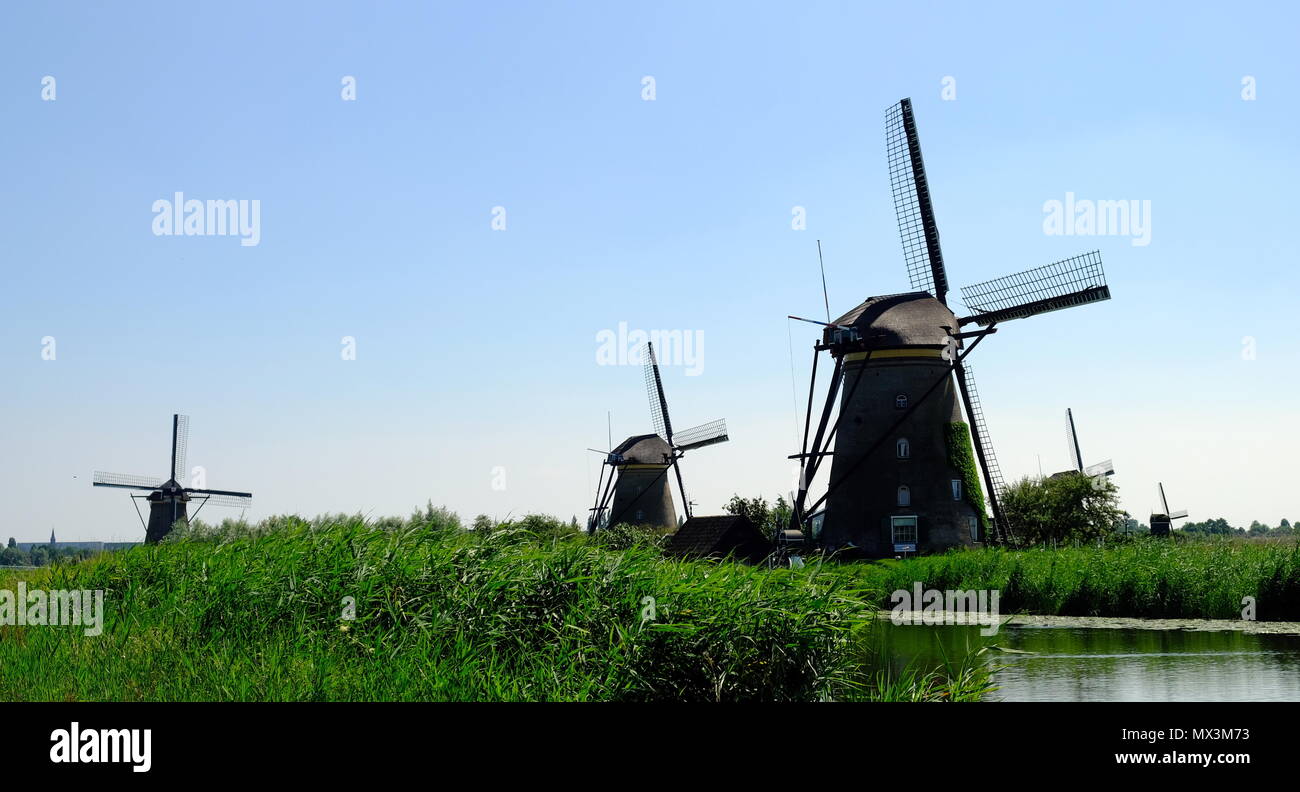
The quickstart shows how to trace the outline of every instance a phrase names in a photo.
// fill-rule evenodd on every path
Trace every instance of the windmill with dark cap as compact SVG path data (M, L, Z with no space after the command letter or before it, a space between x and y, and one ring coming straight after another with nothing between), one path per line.
M109 473L95 471L92 486L148 491L148 495L131 495L133 500L143 498L149 502L150 514L146 527L146 543L156 543L164 538L178 521L188 522L188 504L194 500L200 501L199 510L208 503L245 509L251 505L252 493L181 486L186 473L189 419L186 415L173 415L172 446L169 477L165 481L154 477Z
M872 557L931 551L1007 538L1012 529L1002 517L997 498L1003 484L966 356L1002 323L1110 298L1097 251L962 289L967 315L959 318L946 302L949 286L910 100L903 99L885 114L888 169L911 292L869 298L836 320L824 322L821 340L815 347L801 451L793 456L801 470L789 535L819 542L824 547ZM832 371L819 421L812 423L818 359L823 351L830 354ZM809 505L808 491L828 458L831 471L822 497ZM818 536L812 536L812 519L825 504ZM984 492L992 509L992 523L985 511Z
M641 353L654 433L631 436L609 451L599 451L605 458L587 526L589 532L621 523L649 526L667 532L678 526L668 475L671 470L678 484L686 517L691 518L691 504L686 494L678 461L686 451L728 441L725 419L720 419L674 433L663 386L662 379L652 343L647 343Z

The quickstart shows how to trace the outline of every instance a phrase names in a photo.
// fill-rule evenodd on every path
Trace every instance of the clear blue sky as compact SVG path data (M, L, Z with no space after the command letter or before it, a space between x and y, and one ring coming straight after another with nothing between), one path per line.
M1081 4L651 3L310 3L8 5L0 14L0 210L5 238L0 296L0 479L9 533L21 539L137 539L141 528L124 494L88 486L92 470L164 474L171 412L192 416L190 463L206 467L209 486L255 491L254 517L283 512L403 513L428 499L470 516L538 511L583 517L596 477L610 409L616 438L650 430L639 368L596 365L597 333L620 326L703 333L702 373L667 367L664 382L679 427L726 416L733 441L687 455L682 468L699 511L715 513L733 492L773 496L790 490L796 402L801 410L815 327L789 325L785 315L822 313L815 240L823 240L832 312L843 312L869 295L907 290L885 169L883 112L903 95L913 97L949 271L956 287L1100 248L1115 298L1110 302L1008 324L972 357L1003 470L1010 476L1065 468L1064 409L1075 408L1087 463L1113 457L1127 507L1146 520L1158 479L1194 518L1300 519L1295 473L1297 403L1295 185L1300 182L1300 78L1294 6ZM191 198L260 200L261 244L245 247L232 237L154 236L152 203L181 191ZM1043 234L1043 203L1070 193L1088 199L1151 201L1151 242ZM339 96L345 75L357 78L356 102ZM356 338L357 360L340 359L342 337ZM507 231L492 230L492 207L506 207ZM56 78L56 101L41 100L43 76ZM794 206L807 209L807 230L791 230ZM656 100L642 100L643 76L655 78ZM56 360L41 359L45 336L56 339ZM1256 100L1242 100L1244 76L1255 78ZM941 99L944 77L955 79L956 100Z

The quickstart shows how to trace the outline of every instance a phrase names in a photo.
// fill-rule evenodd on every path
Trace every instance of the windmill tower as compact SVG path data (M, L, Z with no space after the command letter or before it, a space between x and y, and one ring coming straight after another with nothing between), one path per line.
M1110 298L1098 252L1094 252L962 289L963 301L970 313L960 319L946 303L949 286L910 100L904 98L886 114L887 159L903 254L913 292L872 297L832 322L824 322L822 340L815 347L802 451L790 457L800 462L800 479L791 527L811 537L806 523L825 504L819 542L829 549L851 549L870 558L939 550L1007 536L997 499L1002 482L967 357L1001 323ZM829 352L833 367L824 405L814 433L811 420L819 353ZM809 506L808 490L827 457L832 459L826 494ZM979 462L994 521L988 526L975 460ZM963 333L960 328L974 324L981 328Z
M178 520L188 522L188 504L193 500L200 500L199 510L209 502L218 505L245 508L251 505L252 493L183 487L178 480L185 478L189 424L188 416L174 415L170 474L166 481L153 477L108 473L95 471L91 486L150 491L148 495L131 495L132 499L142 498L148 501L150 508L145 543L156 543L166 536Z
M1084 466L1076 428L1071 409L1067 408L1067 441L1072 469L1052 475L1056 477L1071 474L1081 474L1093 478L1114 475L1115 469L1112 460L1108 459L1102 462L1089 466Z
M652 526L665 531L675 530L678 525L668 475L670 470L675 474L687 519L691 516L691 503L686 493L678 462L686 451L728 441L725 420L721 419L674 433L653 345L647 344L642 353L645 382L649 399L654 433L629 437L606 454L588 526L589 533L621 522Z
M1159 491L1163 512L1151 514L1149 520L1150 532L1152 536L1165 537L1169 536L1174 520L1186 518L1189 512L1185 510L1180 510L1176 512L1170 512L1162 483L1158 483Z

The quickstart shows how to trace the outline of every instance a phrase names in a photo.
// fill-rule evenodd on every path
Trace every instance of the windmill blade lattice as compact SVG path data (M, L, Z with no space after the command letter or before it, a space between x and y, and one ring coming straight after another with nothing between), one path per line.
M676 448L683 451L723 442L729 441L725 419L720 419L683 430L676 434Z
M172 476L180 485L185 486L189 473L187 466L187 455L189 428L189 416L177 414L174 419L173 457Z
M910 99L903 99L886 112L887 155L890 183L909 280L913 289L928 292L945 304L948 285L929 189L915 125Z
M642 355L645 382L650 403L652 423L656 433L672 446L673 442L672 427L665 398L659 369L652 344L647 342Z
M152 490L160 488L165 481L155 477L94 471L92 479L93 486L100 486Z
M1093 251L1048 265L966 287L961 288L963 305L977 313L959 320L963 324L974 322L982 326L1110 299L1099 251Z
M205 499L208 504L222 506L245 509L251 508L252 502L252 495L206 494L199 490L194 492L197 497Z
M1081 452L1078 444L1077 437L1071 410L1067 408L1067 443L1069 454L1070 464L1072 468L1078 471L1083 471Z

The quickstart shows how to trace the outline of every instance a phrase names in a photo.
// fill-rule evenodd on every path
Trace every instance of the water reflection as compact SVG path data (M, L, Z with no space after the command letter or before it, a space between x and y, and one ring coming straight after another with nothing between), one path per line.
M995 668L994 681L998 688L991 699L1012 701L1300 701L1300 636L1259 634L1230 631L1211 632L1014 625L1006 625L993 637L980 636L977 626L897 626L881 620L864 637L864 663L877 668L887 663L896 674L909 665L925 670L941 668L948 662L957 663L986 645L1032 653L1020 654L989 649L977 658Z

